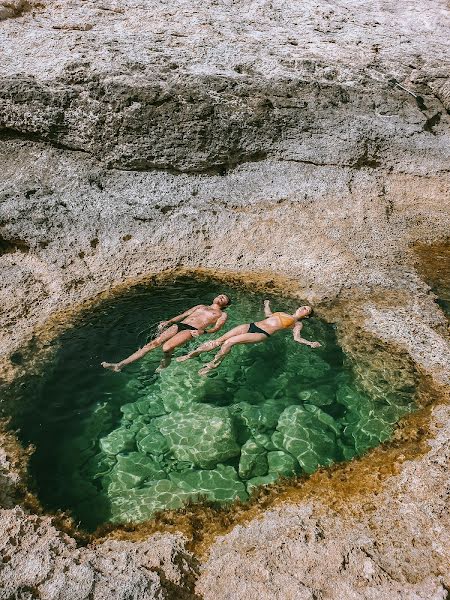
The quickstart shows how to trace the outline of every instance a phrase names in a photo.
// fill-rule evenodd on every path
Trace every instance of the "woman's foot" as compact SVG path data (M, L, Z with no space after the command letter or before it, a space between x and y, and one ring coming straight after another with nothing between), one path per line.
M220 365L220 361L218 362L214 360L209 363L206 364L203 368L198 371L198 374L202 376L206 376L210 371L215 369Z
M101 365L103 368L108 369L114 372L120 372L121 370L119 363L112 363L102 362Z
M206 376L214 367L213 367L209 364L208 364L197 372L201 376Z
M190 359L191 357L190 353L176 358L176 361L179 362L183 362Z

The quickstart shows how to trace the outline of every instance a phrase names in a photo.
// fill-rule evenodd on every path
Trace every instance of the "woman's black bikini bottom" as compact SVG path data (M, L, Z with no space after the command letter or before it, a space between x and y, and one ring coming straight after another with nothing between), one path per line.
M268 337L270 337L270 334L257 326L255 323L251 323L249 324L248 333L258 333L263 334Z

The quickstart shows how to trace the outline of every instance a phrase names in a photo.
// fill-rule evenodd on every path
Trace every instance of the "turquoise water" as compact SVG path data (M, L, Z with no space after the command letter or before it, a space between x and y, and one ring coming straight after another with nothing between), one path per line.
M141 521L151 517L157 510L180 507L187 501L206 499L220 503L247 499L254 488L284 477L314 472L319 466L350 459L389 438L397 420L413 408L411 392L390 393L372 398L360 391L335 337L333 327L314 317L305 322L303 336L321 342L322 348L314 349L295 343L290 332L281 332L259 345L235 347L219 369L202 379L197 370L214 355L210 353L183 363L174 362L160 374L154 373L162 356L159 349L117 374L100 368L100 361L118 361L131 353L153 336L156 324L196 304L209 303L218 292L227 292L233 299L226 328L262 318L262 295L186 278L165 285L139 286L85 314L78 322L55 341L55 356L38 385L35 379L26 386L27 408L14 420L23 441L37 446L30 465L39 496L46 509L68 509L82 526L91 529L104 522ZM270 297L273 309L290 311L297 307L298 302ZM200 343L195 340L176 352L175 357Z

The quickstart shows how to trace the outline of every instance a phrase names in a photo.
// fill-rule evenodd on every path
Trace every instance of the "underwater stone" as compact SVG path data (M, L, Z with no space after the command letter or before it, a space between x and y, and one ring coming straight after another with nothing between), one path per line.
M410 410L410 406L406 405L395 406L391 405L383 406L363 394L348 384L339 385L337 393L337 398L340 403L345 405L348 409L344 419L345 423L344 434L347 442L354 446L355 451L359 454L377 445L380 441L384 441L390 437L395 423Z
M259 358L252 363L245 373L246 385L252 388L258 389L262 391L264 388L266 383L273 375L275 368L272 361L270 362L261 358Z
M236 442L231 419L227 408L213 407L208 405L196 404L182 411L178 411L155 419L153 423L165 437L174 456L179 460L191 462L203 468L212 468L218 463L240 454L240 448Z
M268 465L270 473L282 476L293 476L301 470L297 461L293 456L282 451L272 451L267 454Z
M318 466L331 464L338 456L334 431L314 414L299 406L291 406L286 409L280 417L277 429L283 436L283 447L298 460L301 467L308 473L312 473Z
M341 432L341 427L333 417L322 410L318 407L314 405L309 404L305 404L303 408L313 415L322 423L328 427L334 432L336 436L340 436Z
M297 359L295 369L298 375L299 379L316 380L321 379L327 375L331 368L330 365L316 354L308 350L303 353L300 360Z
M167 475L159 463L145 455L136 451L126 455L118 455L117 460L118 461L105 481L109 482L108 489L108 493L112 494L116 493L120 493L125 489L137 487L141 485L145 480L158 480L167 478Z
M137 445L139 451L146 454L158 455L166 453L169 449L168 443L166 439L154 425L150 424L151 425L146 425L140 429L136 435Z
M88 462L83 470L91 479L96 479L105 475L110 472L116 461L114 457L110 455L100 452L91 458Z
M135 432L137 436L139 431L148 424L151 420L151 418L143 415L139 415L130 421L123 419L122 424L125 422L127 428L131 431Z
M251 405L258 404L264 402L264 396L260 392L255 390L243 387L238 389L234 395L234 405L243 403L247 403Z
M141 415L141 414L137 406L137 403L133 402L134 403L128 403L122 406L121 406L120 410L123 414L125 419L132 421L137 417Z
M206 403L220 406L225 404L229 405L229 392L227 384L223 380L216 378L210 379L205 379L202 386L201 395L201 401Z
M158 462L139 452L133 452L124 455L120 453L117 457L117 469L122 472L135 475L142 478L142 480L149 479L157 480L166 478L166 475L162 467Z
M337 445L341 453L344 460L350 460L356 456L357 454L355 448L345 443L344 443L342 439L338 439L337 441Z
M252 435L275 429L278 419L285 407L280 405L275 401L268 401L258 406L243 402L229 406L230 411L243 427L247 427Z
M171 473L169 477L173 481L183 490L197 496L206 496L209 500L222 502L231 501L237 498L245 501L248 497L245 486L238 478L236 471L232 466L227 466L219 464L216 469L210 470L187 471L180 473Z
M159 383L160 389L160 398L164 406L165 412L169 413L186 408L198 399L199 388L198 375L197 371L193 369L193 365L189 361L186 363L179 363L173 362L170 369L163 370L160 375L160 379Z
M323 385L325 386L318 386L315 388L310 389L302 390L298 393L299 398L304 402L317 406L328 406L332 404L335 400L335 393L332 387Z
M256 433L253 437L253 438L257 444L258 444L264 448L269 451L273 451L276 447L273 443L270 435L266 433Z
M345 418L348 424L344 429L344 434L347 440L353 444L357 453L362 453L390 437L393 427L391 423L386 422L372 410L363 412L353 411L349 411Z
M260 477L256 477L249 479L246 483L247 490L250 495L256 487L272 484L277 480L279 476L278 473L268 473L267 475Z
M115 523L126 522L139 522L151 518L158 510L181 508L186 501L192 499L192 494L181 489L173 482L166 479L146 483L142 488L128 490L119 495L111 497L111 522Z
M123 414L125 419L133 421L140 417L146 418L160 416L166 413L162 400L154 394L150 394L147 398L123 405L120 409Z
M135 403L140 413L145 416L151 417L155 417L163 415L166 411L162 399L155 394L150 394L146 399L139 400Z
M284 451L285 449L283 444L284 440L284 439L283 435L278 431L276 431L272 434L271 439L274 448Z
M372 401L365 395L358 390L348 384L344 383L344 384L339 385L336 393L336 398L337 402L349 409L358 411L363 410L368 404L372 404Z
M112 431L112 432L99 440L101 450L107 454L114 455L129 450L133 450L135 446L135 433L128 429L122 427Z
M241 455L239 465L239 474L242 479L249 479L253 477L266 475L268 471L267 451L256 443L253 439L249 439L241 448Z

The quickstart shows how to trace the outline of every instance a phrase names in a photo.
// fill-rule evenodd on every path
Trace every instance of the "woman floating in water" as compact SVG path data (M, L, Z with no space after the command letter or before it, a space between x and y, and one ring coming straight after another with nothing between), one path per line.
M195 350L190 352L186 355L178 358L177 361L181 362L192 358L221 346L221 349L211 362L199 371L199 375L206 375L210 371L218 367L224 358L231 350L234 345L239 344L246 344L262 342L266 340L277 331L285 329L292 329L294 340L299 343L315 348L320 347L321 343L309 341L301 337L301 332L303 325L300 320L309 316L313 309L308 306L303 306L297 309L293 315L281 312L277 312L273 313L270 308L270 304L269 300L264 300L264 307L265 319L261 321L254 323L240 325L234 328L216 340L204 343Z
M198 305L171 319L160 323L159 328L160 333L157 338L147 344L127 358L117 363L101 362L102 367L118 372L125 366L136 361L152 350L162 346L164 356L160 365L160 369L167 367L170 363L173 351L193 338L206 333L214 333L220 330L227 320L227 314L221 310L231 303L230 297L225 294L221 294L215 298L210 306ZM206 327L215 325L207 331Z

